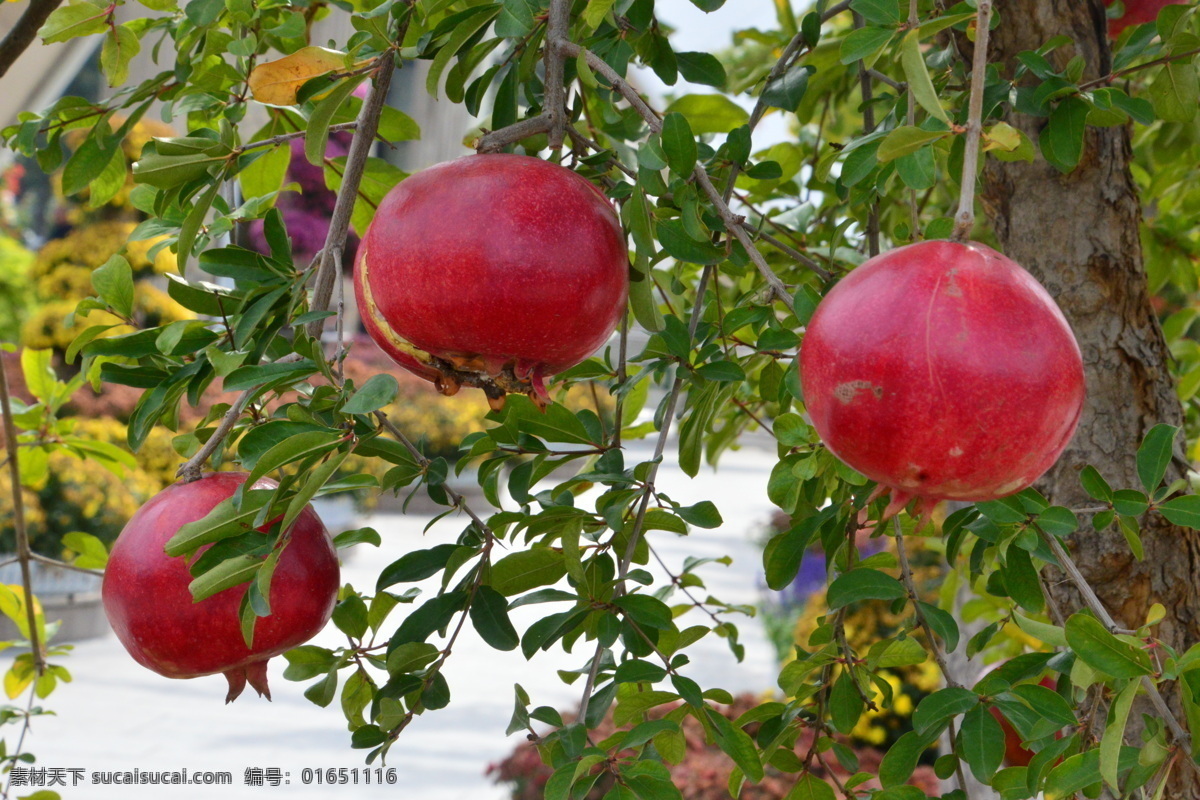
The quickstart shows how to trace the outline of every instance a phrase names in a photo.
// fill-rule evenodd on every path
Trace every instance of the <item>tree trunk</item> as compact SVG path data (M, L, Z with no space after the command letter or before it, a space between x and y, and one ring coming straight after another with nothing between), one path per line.
M982 201L1004 252L1033 273L1055 297L1074 330L1082 351L1089 394L1079 428L1065 454L1037 486L1053 503L1075 508L1097 505L1082 491L1078 474L1091 463L1116 488L1140 488L1133 455L1146 432L1157 423L1181 424L1182 412L1168 368L1169 350L1150 304L1139 236L1140 202L1130 170L1131 130L1126 127L1087 128L1082 163L1071 173L1064 176L1039 155L1034 163L988 162ZM1086 523L1069 547L1082 571L1117 621L1133 629L1143 623L1151 603L1162 603L1168 614L1155 633L1170 645L1182 649L1200 640L1200 592L1195 577L1200 555L1200 534L1173 526L1152 513L1141 521L1146 559L1138 563L1116 525L1098 534ZM1076 54L1086 59L1085 81L1109 73L1111 60L1101 0L1011 0L997 5L1002 18L993 35L990 57L1011 77L1020 52L1034 49L1052 37L1065 34L1074 42L1051 55L1059 68ZM1064 581L1050 580L1049 593L1065 615L1084 607L1077 593ZM1200 787L1189 770L1177 769L1169 798L1200 798ZM1007 120L1036 143L1046 120L1010 111ZM1182 475L1182 457L1168 471L1168 479Z

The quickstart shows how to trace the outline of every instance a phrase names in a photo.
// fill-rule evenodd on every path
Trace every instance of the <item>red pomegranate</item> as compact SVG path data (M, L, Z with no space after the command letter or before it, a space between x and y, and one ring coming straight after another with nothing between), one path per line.
M168 678L189 678L224 672L229 684L227 703L238 697L247 683L269 699L266 660L303 643L320 631L331 616L340 582L338 560L329 534L310 505L301 513L287 534L288 540L272 577L269 599L272 613L256 621L252 648L245 645L237 612L247 586L232 587L195 604L187 587L192 579L185 558L166 556L163 546L184 525L202 518L248 479L246 473L215 473L189 483L177 483L160 492L133 515L114 544L102 583L102 601L110 623L126 650L142 665ZM252 486L256 489L274 489L275 482L264 478Z
M608 339L624 310L628 291L628 254L620 223L610 203L590 182L566 168L531 157L506 154L472 155L432 167L404 180L383 199L361 245L355 269L356 300L367 331L398 364L435 383L443 393L454 394L463 383L483 387L495 407L502 403L504 392L521 392L545 402L544 379L582 362Z
M1123 16L1108 20L1109 36L1114 39L1118 37L1125 28L1155 21L1160 11L1168 5L1183 4L1176 0L1125 0L1124 5L1125 10ZM1108 0L1105 6L1112 6L1113 0Z
M1084 399L1084 378L1079 348L1063 315L1047 292L1022 267L982 244L929 240L876 256L852 272L828 293L808 325L801 351L800 374L805 404L818 434L835 455L891 492L890 515L912 499L982 501L1005 496L1027 487L1053 464L1069 441L1079 419Z

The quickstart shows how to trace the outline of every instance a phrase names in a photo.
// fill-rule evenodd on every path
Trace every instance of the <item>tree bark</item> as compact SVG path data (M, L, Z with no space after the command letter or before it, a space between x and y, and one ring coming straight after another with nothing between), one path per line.
M1003 251L1034 274L1055 297L1074 330L1082 351L1089 394L1078 430L1064 455L1037 486L1053 503L1076 508L1097 505L1082 491L1078 474L1091 463L1116 488L1139 488L1134 454L1145 433L1158 422L1181 425L1182 412L1168 368L1169 352L1149 298L1139 236L1140 202L1129 167L1131 156L1130 127L1087 128L1081 164L1065 176L1039 156L1033 163L1003 163L991 158L985 170L982 201ZM1115 524L1099 534L1086 522L1070 544L1072 555L1115 619L1132 629L1143 623L1151 603L1160 602L1168 611L1155 633L1180 651L1200 640L1200 588L1195 578L1200 560L1200 534L1175 527L1153 513L1141 520L1146 559L1138 562ZM1060 68L1076 54L1086 59L1085 81L1109 73L1111 58L1101 0L1010 0L1000 5L1001 22L993 34L990 57L1011 78L1020 52L1035 49L1050 38L1065 34L1073 41L1050 56ZM1050 569L1049 593L1066 615L1084 607L1077 593ZM1200 798L1200 787L1189 770L1176 768L1169 798ZM1009 111L1007 120L1036 143L1046 120ZM1170 467L1168 480L1182 475L1185 462L1180 456ZM1130 723L1141 719L1136 706Z

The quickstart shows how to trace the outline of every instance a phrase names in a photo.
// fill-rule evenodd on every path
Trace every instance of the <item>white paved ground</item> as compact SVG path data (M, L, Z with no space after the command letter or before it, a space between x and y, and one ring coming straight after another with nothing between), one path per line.
M317 708L302 697L303 686L282 680L283 658L271 662L272 704L250 694L227 706L223 705L224 681L220 676L186 681L165 680L133 663L113 636L80 643L67 662L76 680L54 692L47 704L58 716L38 719L29 744L41 767L82 768L87 782L92 772L204 770L232 772L232 786L105 786L86 783L60 790L66 800L149 799L160 800L308 797L361 798L402 796L427 800L499 800L505 793L483 776L487 765L505 756L520 737L503 737L513 704L513 683L520 682L533 696L534 703L569 708L578 702L578 689L562 685L554 670L579 666L589 648L577 648L576 654L540 653L529 663L519 653L493 652L468 629L446 669L453 697L449 708L418 718L391 753L388 766L396 767L399 781L392 787L362 786L302 785L303 768L363 767L363 752L353 751L339 710ZM660 472L659 487L681 502L716 501L726 521L721 529L679 538L656 531L656 549L674 566L688 556L733 556L733 567L712 565L703 569L712 594L731 603L755 603L761 581L758 551L752 540L771 511L765 489L773 454L752 448L724 455L718 474L706 468L692 480L666 462ZM774 684L773 656L756 620L739 622L748 657L738 665L721 639L697 644L689 674L706 686L718 685L731 690L765 691ZM369 591L380 568L414 547L428 518L387 514L371 521L385 539L382 549L360 548L343 569L343 578ZM246 786L245 769L273 767L288 774L291 784ZM452 538L462 523L448 519L425 536L427 546ZM331 627L316 641L337 644L338 637ZM528 625L529 615L513 614L519 631ZM32 793L30 789L15 789L13 796Z

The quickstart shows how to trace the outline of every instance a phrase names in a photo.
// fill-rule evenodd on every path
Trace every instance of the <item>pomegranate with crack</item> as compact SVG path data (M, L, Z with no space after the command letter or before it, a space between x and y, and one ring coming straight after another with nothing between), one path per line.
M331 616L340 583L339 565L330 535L311 506L306 507L280 541L287 541L271 579L269 599L272 614L256 620L251 647L246 646L240 626L239 607L247 586L243 583L195 603L187 587L192 579L185 558L168 556L163 550L167 542L184 525L201 519L230 496L250 477L244 473L214 473L189 483L177 483L160 492L134 514L122 531L112 549L102 585L102 600L108 619L120 641L138 663L168 678L190 678L223 672L229 685L226 703L236 698L248 682L259 694L270 698L267 676L267 660L305 642L322 629ZM273 489L278 484L265 478L255 483L253 489Z
M544 380L585 360L609 338L625 308L628 291L628 254L620 223L608 199L587 180L566 168L531 157L507 154L471 155L430 168L405 179L383 199L362 242L355 265L356 298L364 326L377 343L401 366L435 383L441 392L453 395L463 384L481 387L495 408L501 406L505 392L527 393L541 405L546 399Z
M927 240L879 255L854 270L827 294L810 321L801 349L800 374L805 405L818 434L836 456L892 493L887 514L900 510L910 499L984 501L1006 496L1029 486L1053 464L1069 442L1081 414L1085 391L1081 353L1068 323L1046 290L1018 264L982 244Z

